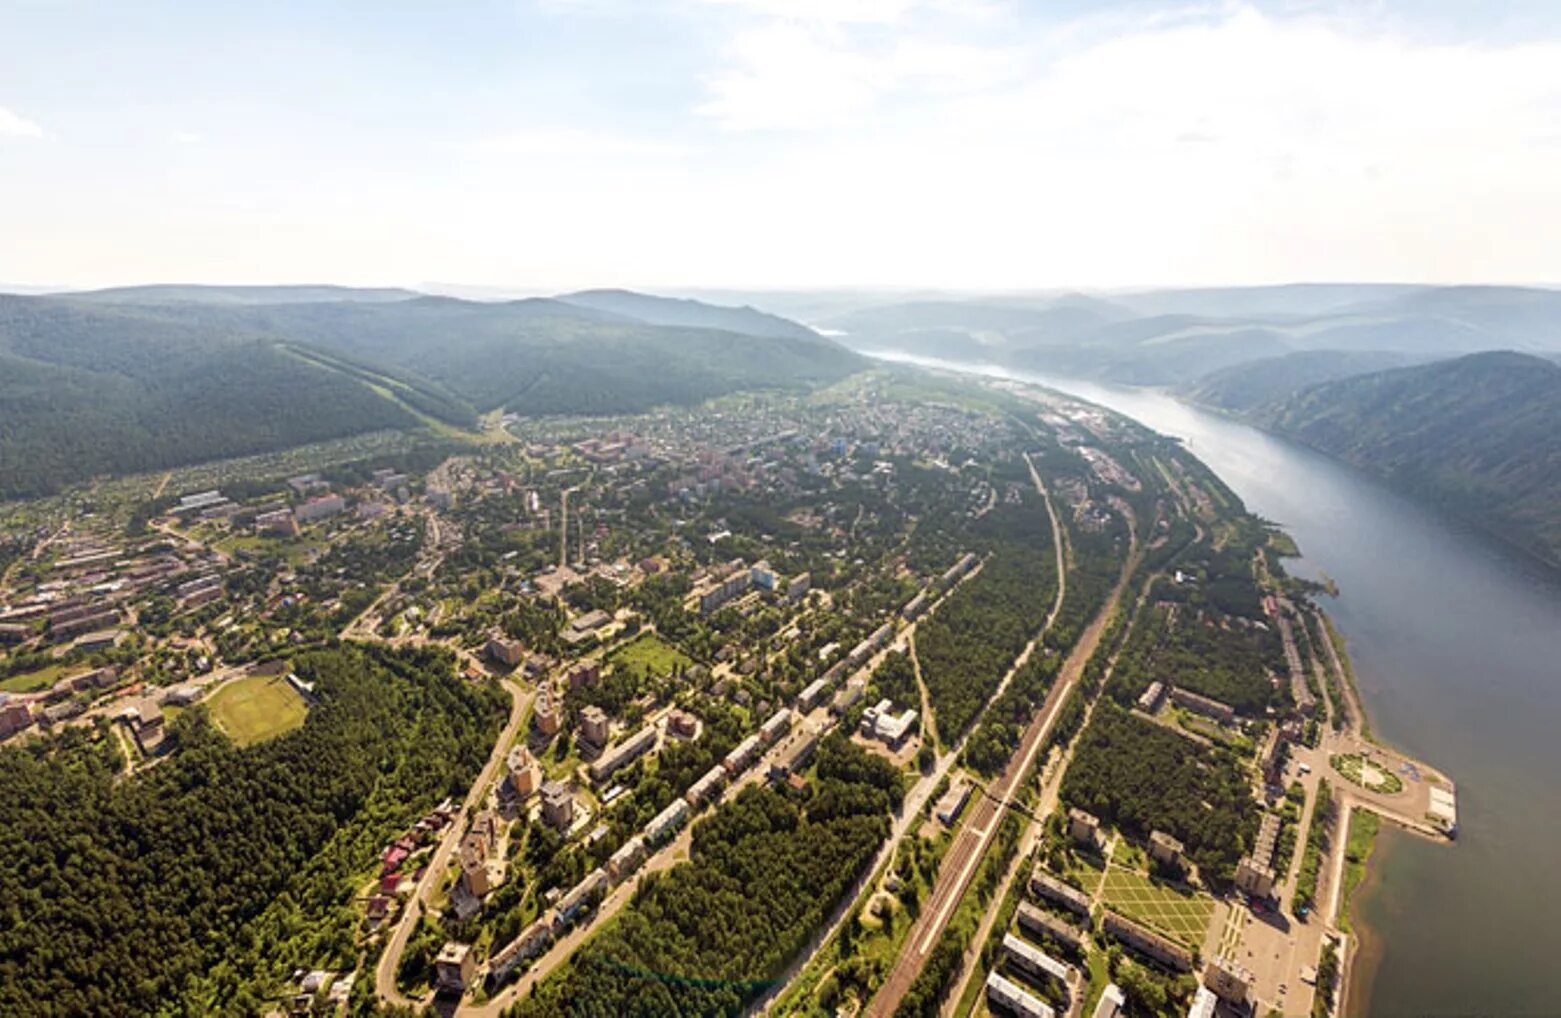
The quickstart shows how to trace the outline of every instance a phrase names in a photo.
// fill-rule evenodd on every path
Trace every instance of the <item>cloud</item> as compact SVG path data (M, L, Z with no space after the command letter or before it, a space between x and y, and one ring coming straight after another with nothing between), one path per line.
M684 146L658 139L573 128L533 128L492 134L479 140L475 147L480 153L487 154L559 158L647 157L676 157L686 153Z
M4 107L0 107L0 137L42 138L45 134L40 126Z

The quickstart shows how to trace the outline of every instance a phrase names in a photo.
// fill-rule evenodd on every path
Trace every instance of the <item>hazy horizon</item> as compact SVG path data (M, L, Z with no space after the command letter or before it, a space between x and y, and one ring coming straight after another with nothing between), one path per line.
M1319 279L1508 283L1561 279L1561 191L1561 9L1535 2L1477 11L1455 3L1133 2L1036 6L1007 0L528 0L445 9L167 8L137 2L83 13L73 2L0 4L0 187L7 196L0 278L15 286L98 287L158 281L260 284L329 279L347 285L453 285L553 292L580 287L755 289L1105 290L1264 284Z

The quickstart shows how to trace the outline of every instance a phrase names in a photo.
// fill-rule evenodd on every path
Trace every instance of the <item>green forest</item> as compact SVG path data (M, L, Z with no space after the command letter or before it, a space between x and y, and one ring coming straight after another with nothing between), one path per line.
M372 874L383 845L441 799L462 793L481 766L503 716L502 694L459 683L446 653L342 646L301 654L292 665L301 677L316 683L319 700L300 729L246 749L236 749L197 706L170 723L171 756L130 778L119 773L111 739L99 729L70 729L63 737L0 750L0 903L0 1012L9 1015L196 1015L257 1012L295 967L349 967L357 962L355 888Z
M1039 499L1016 506L1003 506L993 511L981 522L994 550L979 573L966 581L928 618L919 625L916 638L917 652L940 738L952 743L966 730L997 687L1016 656L1043 625L1055 598L1057 576L1049 520Z
M1180 839L1206 879L1228 880L1255 835L1257 816L1244 766L1226 750L1202 746L1164 727L1102 701L1081 738L1063 782L1061 797L1066 805L1082 809L1143 839L1156 829Z
M900 804L901 776L891 765L836 734L820 745L815 773L806 792L798 795L767 786L751 786L695 827L689 861L643 882L632 902L573 958L567 968L545 980L533 995L511 1009L515 1018L633 1015L693 1016L736 1015L766 988L866 866L889 831L889 812Z

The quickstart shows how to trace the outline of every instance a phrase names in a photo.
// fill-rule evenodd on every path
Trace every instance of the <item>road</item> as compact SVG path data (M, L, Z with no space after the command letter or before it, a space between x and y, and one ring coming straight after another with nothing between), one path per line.
M925 903L888 978L865 1012L869 1016L891 1016L910 988L955 911L1000 827L1004 805L1022 779L1028 774L1054 726L1062 706L1079 681L1102 636L1140 556L1136 538L1117 582L1099 613L1086 628L1061 668L1057 679L1001 775L970 808L970 814L945 857L935 887ZM1040 480L1031 463L1032 479L1039 488ZM1130 533L1137 533L1130 520ZM1063 585L1059 574L1059 595Z
M446 870L459 843L464 826L464 815L480 806L499 769L505 762L509 749L535 696L507 679L502 683L512 696L511 712L505 727L499 735L488 760L473 783L463 804L461 814L446 830L382 952L375 971L375 988L379 999L400 1006L409 1006L419 1003L401 993L396 986L396 973L402 955L433 890Z

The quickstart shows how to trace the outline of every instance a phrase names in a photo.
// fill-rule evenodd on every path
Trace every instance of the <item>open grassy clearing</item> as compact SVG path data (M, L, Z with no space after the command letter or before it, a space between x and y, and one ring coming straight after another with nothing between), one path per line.
M638 678L671 675L679 666L686 667L693 661L680 651L654 634L647 633L611 653L607 659L620 669L625 669Z
M1194 949L1200 946L1214 913L1215 902L1205 895L1187 891L1137 872L1113 866L1106 871L1102 892L1103 899L1114 909L1128 916L1142 920Z
M234 680L219 688L206 702L214 720L239 746L246 746L273 737L301 725L307 713L307 705L283 677L261 676L256 675Z
M67 672L69 666L62 664L52 664L39 669L10 676L0 681L0 691L15 693L23 693L32 692L50 687Z

